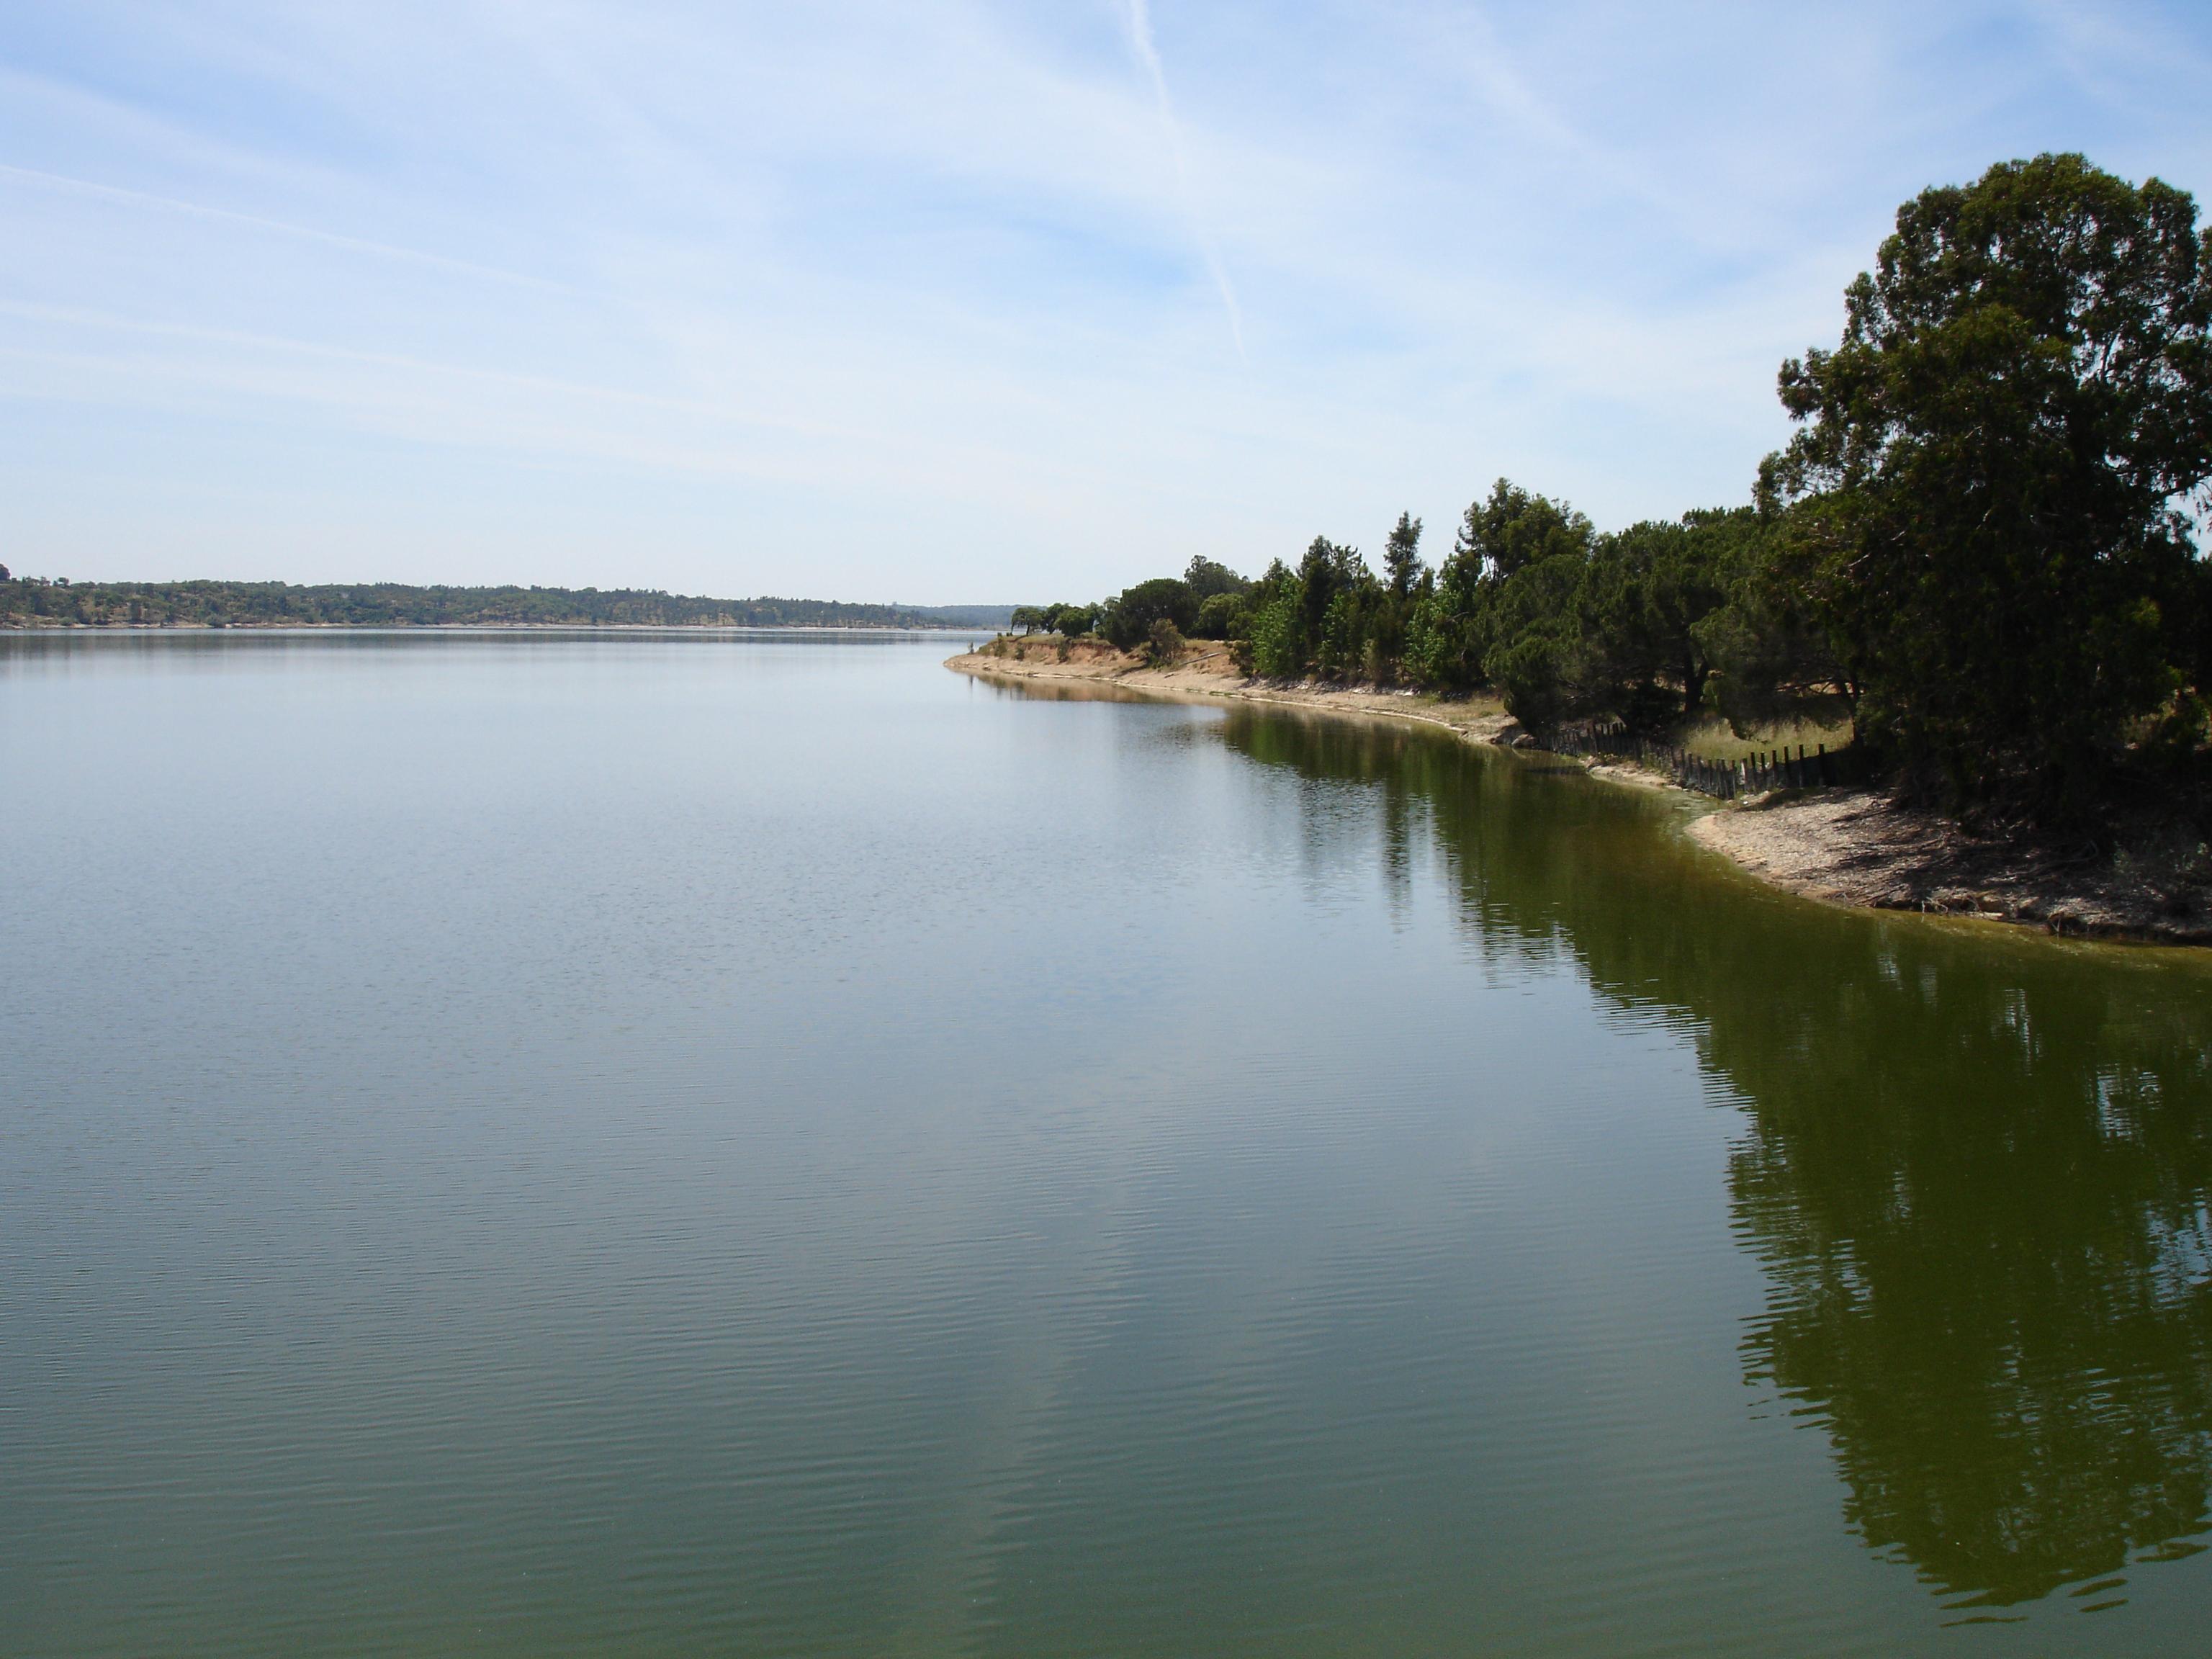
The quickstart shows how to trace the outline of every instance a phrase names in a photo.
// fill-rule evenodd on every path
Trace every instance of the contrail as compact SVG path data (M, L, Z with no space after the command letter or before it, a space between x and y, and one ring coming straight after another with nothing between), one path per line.
M430 265L502 283L571 295L580 292L567 284L412 248L366 240L181 199L1 162L0 175L48 188L194 217L240 225L378 257Z
M1179 125L1174 113L1149 16L1148 0L1126 0L1133 44L1150 81L1157 108L1170 151L1181 204L1202 258L1224 304L1240 362L1246 361L1240 307L1226 267L1199 212L1190 181Z

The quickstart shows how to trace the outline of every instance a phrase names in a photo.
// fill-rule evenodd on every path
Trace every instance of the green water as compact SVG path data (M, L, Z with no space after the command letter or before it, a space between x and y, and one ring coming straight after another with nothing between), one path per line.
M2204 1652L2212 1620L2212 963L2186 954L2063 944L1979 924L1833 912L1759 889L1684 840L1680 806L1407 727L998 690L944 672L948 641L672 636L0 637L0 1652L10 1654L2135 1654Z

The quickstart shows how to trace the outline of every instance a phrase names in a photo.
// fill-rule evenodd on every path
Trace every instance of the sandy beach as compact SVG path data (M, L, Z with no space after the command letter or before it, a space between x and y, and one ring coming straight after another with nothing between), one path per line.
M1275 685L1248 679L1236 668L1225 645L1212 641L1192 641L1183 659L1172 667L1148 668L1139 659L1101 644L1078 642L1061 658L1057 640L1015 640L1006 654L984 651L954 656L945 666L979 678L1060 688L1071 695L1129 695L1182 702L1244 702L1394 719L1436 726L1476 743L1510 743L1520 729L1494 696L1443 700L1429 695L1355 688Z

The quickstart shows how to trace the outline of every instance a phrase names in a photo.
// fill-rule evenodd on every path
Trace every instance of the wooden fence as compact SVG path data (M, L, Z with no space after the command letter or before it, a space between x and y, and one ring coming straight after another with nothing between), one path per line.
M1735 762L1718 762L1633 732L1620 723L1587 723L1560 728L1539 738L1545 747L1559 753L1632 760L1667 774L1680 786L1725 801L1776 789L1831 787L1867 781L1866 757L1855 744L1831 750L1824 743L1814 747L1785 745Z

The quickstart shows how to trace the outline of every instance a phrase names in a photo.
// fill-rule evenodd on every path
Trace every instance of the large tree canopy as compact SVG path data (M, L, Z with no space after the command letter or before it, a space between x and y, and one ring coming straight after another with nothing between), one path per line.
M2205 571L2196 561L2191 516L2212 472L2212 239L2198 235L2192 198L2154 179L2136 187L2069 154L1996 166L1972 185L1929 190L1903 207L1875 269L1850 285L1842 343L1783 366L1781 398L1804 428L1761 471L1762 503L1787 512L1780 544L1786 575L1826 629L1860 704L1861 729L1893 746L1907 767L1971 797L2023 778L2048 792L2081 791L2133 722L2167 707L2193 676Z

